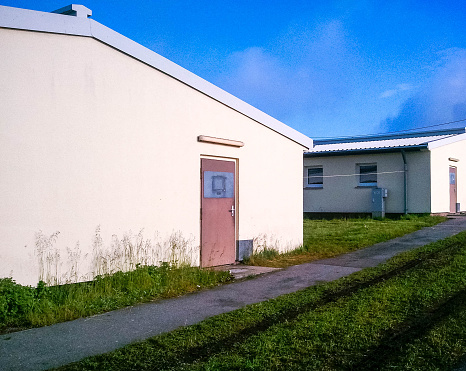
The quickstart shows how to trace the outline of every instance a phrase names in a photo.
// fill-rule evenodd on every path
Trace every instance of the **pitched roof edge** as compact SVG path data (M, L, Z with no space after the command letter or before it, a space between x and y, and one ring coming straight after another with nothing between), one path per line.
M329 157L333 156L356 155L370 154L393 153L398 153L402 150L407 152L418 151L429 148L427 144L418 144L420 145L402 146L392 147L370 148L346 149L338 150L316 151L310 151L304 152L304 158L317 157Z
M462 134L453 135L449 137L433 141L428 143L428 149L430 150L446 145L457 142L462 140L466 140L466 133L462 133Z
M6 28L80 36L91 37L112 47L166 74L246 116L308 149L313 147L312 139L245 102L229 93L149 49L109 28L91 19L10 7L0 5L0 28Z
M420 131L408 133L390 133L373 135L350 137L331 138L325 139L318 139L314 140L314 145L332 144L361 142L374 141L398 139L421 137L443 135L456 135L461 134L466 132L466 127L459 127L461 128L445 129L425 131Z
M90 24L88 19L79 17L65 16L60 14L43 12L33 10L10 7L0 5L0 27L24 30L74 35L81 36L92 36L90 30Z

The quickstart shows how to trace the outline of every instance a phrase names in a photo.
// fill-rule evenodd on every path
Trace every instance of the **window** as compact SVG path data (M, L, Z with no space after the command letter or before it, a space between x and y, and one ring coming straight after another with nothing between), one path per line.
M311 167L307 169L307 187L312 188L323 188L323 167L319 166L321 167Z
M362 164L360 165L359 166L359 186L368 187L376 187L377 185L377 164Z

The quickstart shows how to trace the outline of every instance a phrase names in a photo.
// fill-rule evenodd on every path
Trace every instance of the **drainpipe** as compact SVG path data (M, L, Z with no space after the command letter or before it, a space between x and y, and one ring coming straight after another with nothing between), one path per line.
M408 214L408 196L407 179L408 165L407 167L406 154L405 152L402 148L401 150L401 154L403 159L404 167L404 213L405 215Z

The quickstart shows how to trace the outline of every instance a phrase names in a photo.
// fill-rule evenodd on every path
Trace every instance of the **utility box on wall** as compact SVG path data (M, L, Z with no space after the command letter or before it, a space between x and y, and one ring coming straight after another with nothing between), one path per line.
M237 261L242 261L246 258L250 257L253 253L253 240L238 240L237 243L237 251L236 253Z
M388 195L388 190L384 188L373 188L372 191L372 217L375 218L381 218L385 217L385 199Z

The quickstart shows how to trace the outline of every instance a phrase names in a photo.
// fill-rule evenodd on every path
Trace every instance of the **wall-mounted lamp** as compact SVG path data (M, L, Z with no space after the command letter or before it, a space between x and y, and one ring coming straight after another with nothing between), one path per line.
M212 137L203 135L199 135L198 137L198 141L201 142L211 143L216 144L224 145L236 147L240 147L244 146L244 143L240 141L233 140L220 138Z

